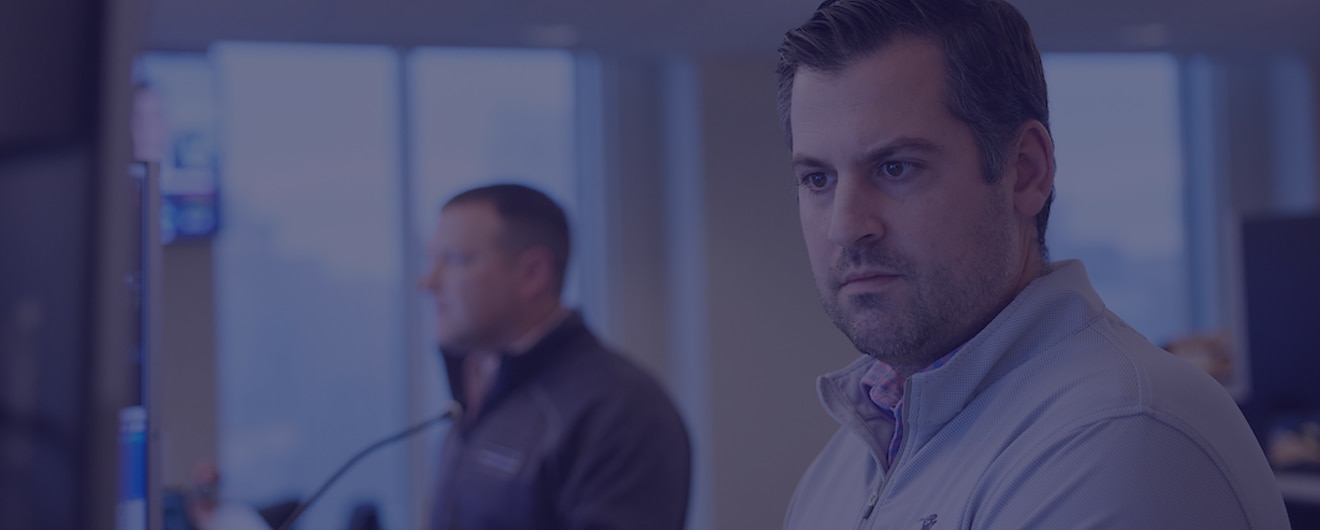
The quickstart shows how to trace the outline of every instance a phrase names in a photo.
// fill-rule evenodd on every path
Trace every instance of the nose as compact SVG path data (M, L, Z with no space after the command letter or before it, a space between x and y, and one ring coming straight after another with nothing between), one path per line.
M440 286L440 264L438 262L425 268L423 273L417 280L417 286L419 290L434 293L438 293Z
M878 239L884 236L885 228L880 216L882 203L884 198L881 192L866 179L852 174L839 174L832 200L828 238L836 245L846 248L868 239Z

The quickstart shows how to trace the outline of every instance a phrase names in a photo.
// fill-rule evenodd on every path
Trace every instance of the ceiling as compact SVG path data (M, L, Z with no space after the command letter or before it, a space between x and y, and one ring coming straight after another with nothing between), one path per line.
M242 40L365 43L400 45L538 46L639 53L675 52L705 54L773 53L784 31L805 20L819 0L196 0L148 0L147 45L156 50L200 50L217 40ZM1320 20L1320 0L1013 0L1031 23L1041 49L1048 51L1170 50L1180 52L1213 52L1289 50L1320 54L1320 34L1313 29Z

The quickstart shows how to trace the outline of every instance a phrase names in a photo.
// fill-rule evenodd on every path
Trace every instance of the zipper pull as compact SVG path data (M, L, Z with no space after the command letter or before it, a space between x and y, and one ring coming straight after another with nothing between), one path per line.
M865 510L862 516L862 522L866 521L872 513L878 501L879 496L879 492L877 491L872 493L868 500L866 505Z

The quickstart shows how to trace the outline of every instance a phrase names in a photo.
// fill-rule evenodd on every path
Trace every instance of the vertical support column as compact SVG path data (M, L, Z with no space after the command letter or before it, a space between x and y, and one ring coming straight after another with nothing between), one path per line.
M663 67L663 120L666 215L667 221L668 278L671 300L669 308L672 389L687 422L692 442L694 462L692 500L689 510L689 527L695 530L716 529L714 514L716 501L712 485L714 469L710 367L709 332L708 248L705 194L703 107L699 74L691 61L671 58Z
M430 371L424 358L426 354L425 339L422 335L420 302L416 287L425 253L415 221L412 145L412 95L409 62L410 48L399 48L397 52L397 84L399 209L403 256L400 302L404 305L402 312L404 319L402 327L405 359L406 403L405 422L412 425L421 421L435 408L425 406L427 402L427 380L438 376ZM429 437L415 436L407 441L409 509L409 528L423 528L428 524L434 475Z
M1320 175L1317 171L1316 98L1313 70L1303 57L1294 55L1277 56L1270 64L1269 93L1271 108L1271 145L1273 149L1275 211L1282 213L1309 214L1320 210Z

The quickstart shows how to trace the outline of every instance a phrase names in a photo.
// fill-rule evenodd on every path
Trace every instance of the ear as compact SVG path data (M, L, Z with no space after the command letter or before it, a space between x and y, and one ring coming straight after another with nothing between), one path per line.
M1055 169L1053 141L1045 126L1037 120L1029 120L1018 129L1016 149L1009 151L1015 155L1013 160L1008 161L1011 168L1013 201L1016 212L1023 217L1034 218L1044 206L1053 189Z
M533 297L545 292L552 290L554 272L553 257L549 249L544 246L535 245L521 252L518 262L519 292L526 297Z

